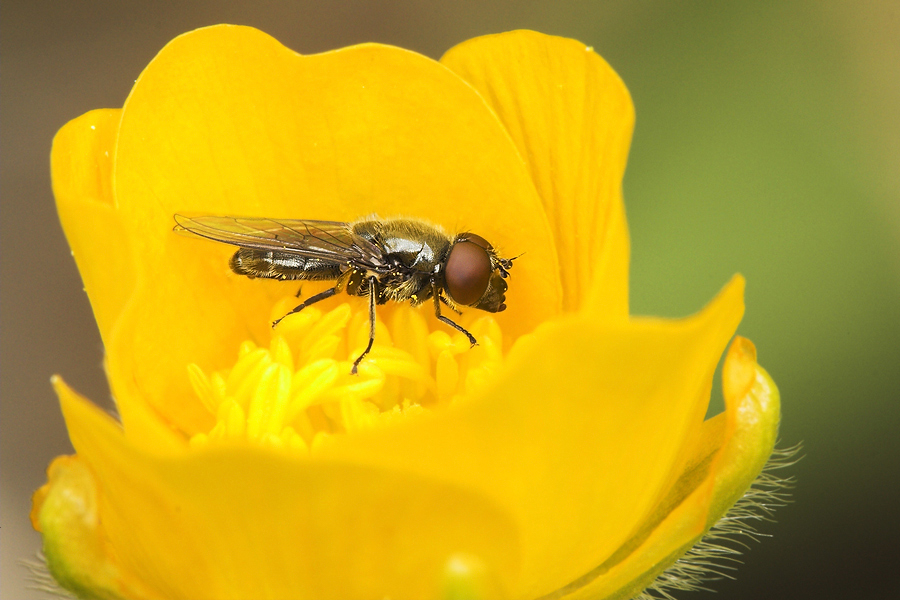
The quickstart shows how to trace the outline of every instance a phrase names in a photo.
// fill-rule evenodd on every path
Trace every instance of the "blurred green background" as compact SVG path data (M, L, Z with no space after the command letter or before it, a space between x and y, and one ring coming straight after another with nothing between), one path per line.
M42 598L25 587L26 572L15 561L33 555L40 543L27 522L30 492L44 482L44 468L54 455L71 451L48 378L58 371L77 389L96 400L109 397L101 367L102 350L88 304L56 218L49 181L48 156L53 133L68 120L94 108L121 106L136 76L166 42L191 28L225 21L256 26L297 51L311 53L365 41L392 43L436 58L455 43L479 35L523 27L574 38L592 46L611 63L630 87L638 119L624 188L632 238L632 313L682 316L699 310L737 270L748 278L747 313L739 331L757 343L761 363L771 372L783 394L782 445L803 442L805 458L788 472L798 479L792 502L760 529L773 536L751 544L735 577L712 585L723 599L778 598L900 598L900 480L900 56L900 2L807 1L767 2L430 2L426 1L244 2L109 1L69 2L6 0L1 11L2 129L2 380L2 598Z

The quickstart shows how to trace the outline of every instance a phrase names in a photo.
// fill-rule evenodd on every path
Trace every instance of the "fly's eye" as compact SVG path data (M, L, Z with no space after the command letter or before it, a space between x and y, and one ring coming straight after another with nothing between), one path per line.
M482 237L476 234L468 233L461 237L459 241L467 241L478 245L487 250L493 250L492 245L486 240Z
M446 265L445 274L448 293L455 302L462 305L471 305L477 302L483 295L487 288L492 273L491 262L485 247L470 238L456 243L452 248ZM483 238L475 236L483 242Z

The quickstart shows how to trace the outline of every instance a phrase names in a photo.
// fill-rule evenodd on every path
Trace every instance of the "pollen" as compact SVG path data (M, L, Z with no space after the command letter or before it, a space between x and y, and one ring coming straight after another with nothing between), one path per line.
M369 332L368 308L361 303L344 302L327 311L313 306L284 318L273 331L267 348L246 340L235 349L236 361L230 369L210 372L195 364L188 365L188 374L195 394L214 418L214 425L209 431L195 434L190 441L193 446L240 440L302 452L314 452L332 436L378 427L462 401L489 382L503 361L501 329L491 315L475 315L461 320L479 342L473 348L464 334L448 330L424 311L407 305L393 305L377 313L374 345L355 374L351 374L352 363L367 345ZM272 311L275 318L288 312L294 297L277 304Z

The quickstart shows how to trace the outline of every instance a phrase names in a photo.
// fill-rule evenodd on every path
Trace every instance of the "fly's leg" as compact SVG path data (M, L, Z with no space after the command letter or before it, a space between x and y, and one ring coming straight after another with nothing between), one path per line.
M373 276L368 278L369 315L370 327L368 344L366 348L359 357L357 357L352 366L351 374L357 374L359 364L370 351L374 343L376 319L375 309L377 296L377 278Z
M313 304L331 297L335 295L338 291L338 287L333 287L312 296L272 323L272 327L274 327L286 317L289 315L296 313Z
M443 304L449 308L458 315L462 315L462 312L449 304L447 300L442 296L440 296L440 300Z
M477 343L476 338L464 328L450 319L442 315L440 306L443 299L441 298L435 282L432 282L432 295L434 299L435 315L439 320L467 336L468 340L473 348Z

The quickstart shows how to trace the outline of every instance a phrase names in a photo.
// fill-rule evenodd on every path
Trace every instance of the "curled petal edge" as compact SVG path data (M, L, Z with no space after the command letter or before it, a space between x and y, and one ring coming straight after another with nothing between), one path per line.
M51 168L54 194L61 223L87 292L104 344L108 346L113 328L137 284L131 243L116 206L112 175L121 109L101 109L91 111L67 123L55 136L51 153Z
M651 518L652 530L644 529L607 561L583 577L541 599L601 598L605 600L626 600L636 597L686 553L740 500L761 473L774 450L780 419L780 396L776 386L766 371L757 364L755 346L747 339L736 335L727 353L723 368L723 388L726 411L704 422L693 456L688 462L683 475L660 504L656 518Z

